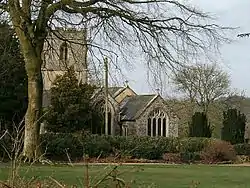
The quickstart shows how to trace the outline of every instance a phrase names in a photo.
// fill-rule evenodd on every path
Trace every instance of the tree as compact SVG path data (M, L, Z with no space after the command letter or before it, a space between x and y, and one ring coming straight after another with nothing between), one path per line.
M223 113L224 120L223 121L223 126L221 132L221 139L227 141L231 142L232 144L243 143L244 141L245 130L246 120L246 116L236 109L235 108L233 109L229 109Z
M229 93L230 82L228 74L220 69L216 64L208 65L210 64L196 64L198 65L188 66L184 67L175 73L173 78L173 82L177 89L187 95L192 102L196 102L200 106L201 106L203 111L207 114L208 109L209 105L219 98L228 95Z
M41 118L42 95L43 87L41 68L43 62L41 56L43 49L45 40L49 31L53 33L53 28L60 26L80 29L87 26L92 34L89 38L91 44L87 44L92 57L101 57L105 55L113 56L134 57L129 53L125 50L132 49L131 51L136 52L135 47L138 47L140 54L145 56L148 67L157 67L161 70L180 64L188 58L187 53L192 57L198 54L203 54L209 51L216 51L221 43L226 41L225 35L222 31L224 28L213 23L210 16L194 7L175 0L158 0L154 1L150 0L124 0L120 1L102 0L88 0L84 1L72 0L59 0L55 1L39 0L3 0L0 4L1 10L7 12L10 17L13 26L20 41L20 45L25 59L25 65L28 78L28 107L25 119L25 135L23 153L26 159L31 160L39 156L39 133Z
M63 75L57 77L51 89L51 104L47 111L45 118L47 125L46 130L53 132L61 132L65 133L76 132L86 130L91 130L92 109L90 101L95 87L91 86L87 84L83 84L77 80L77 78L73 68L71 68Z
M27 77L24 65L24 60L21 54L20 55L19 43L16 37L15 37L13 29L11 29L9 25L5 23L0 23L0 65L1 69L0 74L0 132L7 129L11 133L13 129L13 126L22 125L22 121L24 117L27 107Z
M205 137L210 138L212 135L212 131L209 123L208 122L206 114L203 112L194 112L196 113L192 116L192 120L190 124L189 125L189 137Z

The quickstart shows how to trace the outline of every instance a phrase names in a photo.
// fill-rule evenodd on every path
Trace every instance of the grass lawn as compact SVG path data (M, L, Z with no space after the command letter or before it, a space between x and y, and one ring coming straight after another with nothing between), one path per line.
M138 185L152 185L152 187L168 188L187 188L194 187L195 183L199 183L197 187L202 188L250 188L250 167L239 167L219 166L197 165L143 165L129 166L120 166L117 170L123 174L119 176L127 181L135 180L135 184L131 187L141 187ZM85 170L85 166L76 166L72 167L68 166L37 166L37 165L30 168L26 174L27 167L23 167L20 174L30 177L36 176L40 178L47 178L51 176L57 180L71 185L76 184L80 185L83 180ZM96 182L104 176L113 167L109 166L99 166L90 166L90 174L92 182ZM9 169L8 167L0 166L0 180L4 180L8 178Z

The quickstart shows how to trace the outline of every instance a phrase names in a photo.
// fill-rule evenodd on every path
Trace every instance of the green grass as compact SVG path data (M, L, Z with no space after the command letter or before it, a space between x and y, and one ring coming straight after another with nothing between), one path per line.
M161 166L157 165L142 165L138 166L122 166L117 169L124 174L120 176L127 181L135 180L136 184L132 187L139 187L139 185L156 185L153 187L168 188L185 188L194 187L194 182L199 182L198 188L246 188L250 187L250 167L239 167L219 166L197 165L165 165ZM51 176L61 182L69 184L76 184L80 185L83 180L85 170L85 166L77 166L73 167L67 166L34 166L29 169L27 175L25 172L28 167L22 167L21 174L28 178L35 176L42 178L47 178ZM91 179L95 182L103 177L112 167L102 166L90 166L90 171ZM0 179L3 180L7 179L9 171L9 167L0 167Z

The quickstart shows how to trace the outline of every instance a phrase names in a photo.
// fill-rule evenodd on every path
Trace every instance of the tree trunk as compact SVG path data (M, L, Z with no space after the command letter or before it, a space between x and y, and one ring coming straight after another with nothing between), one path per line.
M39 135L41 119L42 105L42 101L43 83L41 69L42 63L41 54L43 49L44 41L47 35L46 28L46 22L44 17L40 17L36 21L38 22L32 22L31 13L30 14L31 8L29 3L24 4L23 3L21 7L19 1L9 0L8 2L9 12L13 26L19 39L20 43L21 50L25 60L25 67L28 78L28 106L27 111L25 117L25 135L24 140L23 155L25 159L30 161L39 159L41 155L40 148L40 144ZM43 14L40 15L44 16Z
M40 146L40 142L39 135L41 119L42 101L42 95L43 87L41 69L41 64L42 60L38 57L30 54L28 56L26 53L26 70L28 77L28 107L25 118L25 133L24 142L23 155L25 159L30 161L39 159L41 155Z

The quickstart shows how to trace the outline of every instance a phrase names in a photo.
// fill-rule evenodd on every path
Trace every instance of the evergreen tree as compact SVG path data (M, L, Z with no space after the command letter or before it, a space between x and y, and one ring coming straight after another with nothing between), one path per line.
M86 130L91 130L91 121L93 113L91 108L90 101L92 95L94 90L94 87L87 84L83 84L79 82L75 74L73 67L72 67L62 76L58 76L52 86L51 91L51 104L46 114L45 119L48 124L46 128L48 131L55 132L74 132Z
M223 117L224 117L222 130L221 131L221 139L224 140L231 142L233 144L242 143L244 142L244 138L246 121L246 116L236 109L229 109L225 112L223 112Z
M209 122L208 122L206 114L203 112L194 112L196 113L192 116L192 120L190 124L189 125L189 136L192 137L211 137L212 133L212 131Z
M6 130L7 128L9 132L12 132L13 126L19 126L24 118L27 107L27 77L24 64L24 60L21 53L20 54L19 43L14 32L7 23L0 23L0 68L1 66L0 75L0 131Z

